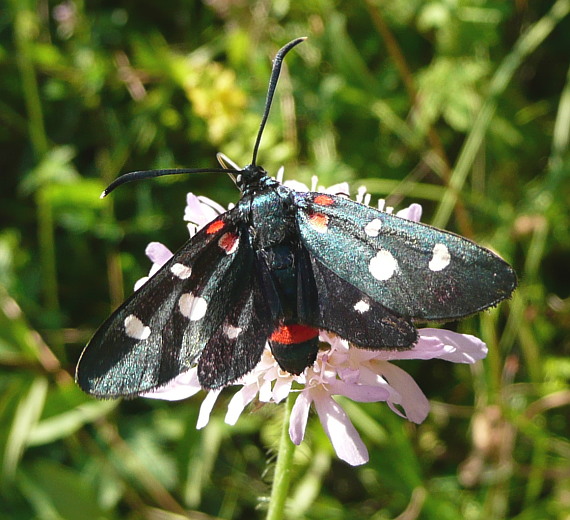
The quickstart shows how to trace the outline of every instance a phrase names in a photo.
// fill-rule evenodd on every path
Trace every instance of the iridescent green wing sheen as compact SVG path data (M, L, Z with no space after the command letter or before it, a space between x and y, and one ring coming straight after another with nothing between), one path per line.
M509 265L492 252L454 234L395 216L355 202L343 197L309 192L294 194L297 224L301 242L315 259L337 276L398 316L418 320L449 320L467 316L494 305L510 296L516 285L516 275Z
M231 210L213 221L194 236L151 278L109 317L95 334L83 352L78 365L76 379L84 391L99 397L133 396L159 387L191 367L212 341L219 343L219 332L227 322L229 313L237 314L233 307L239 303L249 305L248 295L244 295L252 272L253 252L246 227L241 224L236 210Z
M375 301L353 285L339 277L334 272L323 265L320 261L313 257L311 261L313 274L318 290L318 318L315 325L322 329L334 332L343 338L363 348L378 349L404 349L411 348L416 342L418 337L417 332L410 320L395 313L386 307Z

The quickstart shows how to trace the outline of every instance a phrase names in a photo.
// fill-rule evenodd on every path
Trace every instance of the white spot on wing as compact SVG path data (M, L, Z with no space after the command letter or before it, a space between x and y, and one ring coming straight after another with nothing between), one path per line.
M228 338L232 340L237 338L240 334L242 332L242 328L240 327L236 327L230 324L226 324L224 327L224 333Z
M354 310L362 314L366 312L370 309L370 307L369 303L364 300L359 300L354 306Z
M191 293L185 293L180 296L179 302L179 307L180 311L184 316L192 321L196 321L201 319L205 316L208 304L204 298L195 296Z
M177 277L183 280L189 278L191 275L192 271L191 267L186 266L180 263L176 263L172 265L170 269L173 274Z
M446 268L450 264L451 256L448 249L445 245L441 243L437 243L434 247L433 251L433 255L428 265L429 269L432 271L440 271Z
M367 235L371 237L377 237L382 226L382 221L379 219L375 218L365 226L364 230Z
M146 339L150 336L151 332L150 327L144 325L140 319L135 316L136 315L131 314L125 318L124 323L125 331L126 335L133 339L140 340Z
M396 260L388 250L380 249L376 255L376 256L371 259L369 265L369 270L373 277L381 281L384 281L390 279L398 268L398 264Z

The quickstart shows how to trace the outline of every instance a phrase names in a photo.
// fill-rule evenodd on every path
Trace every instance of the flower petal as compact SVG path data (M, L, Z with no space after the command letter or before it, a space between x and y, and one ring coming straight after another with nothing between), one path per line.
M215 218L212 211L208 216L207 206L206 209L199 198L193 193L189 192L187 195L187 205L186 205L183 219L188 222L191 222L200 225L204 225L209 217Z
M357 192L355 198L356 202L363 203L365 195L366 195L367 189L365 186L360 186L357 188ZM381 209L383 208L378 208Z
M348 182L342 182L331 186L327 188L319 186L318 191L335 195L340 194L345 195L349 195L350 190Z
M150 276L145 276L147 277L143 277L136 281L134 285L134 290L136 291L141 287L149 280L150 280Z
M396 213L397 216L409 220L416 222L420 221L422 214L422 208L421 204L413 203L408 207L401 210Z
M289 428L289 434L291 439L294 444L299 445L303 440L308 418L311 400L312 400L308 388L299 394L294 404L291 412Z
M187 204L185 208L184 220L192 223L196 225L199 230L222 213L226 211L223 207L214 201L206 197L193 195L190 191L187 195Z
M460 334L449 330L441 329L424 328L419 330L420 335L420 339L416 348L429 348L428 345L433 346L443 343L442 354L437 356L450 362L471 364L486 357L488 349L485 343L477 337L466 334Z
M165 385L152 391L141 394L141 397L156 399L169 400L171 401L185 399L194 395L201 390L197 374L197 368L193 367L192 369L182 373Z
M298 181L294 180L285 180L283 184L289 188L296 191L301 192L308 192L310 188L306 185Z
M150 275L154 274L153 271L155 272L171 258L173 254L166 246L159 242L150 242L147 246L145 250L146 255L154 264ZM155 264L157 266L155 269Z
M353 384L337 380L332 382L327 383L327 387L331 395L342 395L358 402L372 402L385 401L390 397L390 393L384 388L378 386L359 384Z
M348 341L333 333L328 332L320 329L319 334L319 340L330 344L333 349L342 351L347 352L350 347Z
M235 425L239 417L245 408L255 397L257 393L257 387L254 383L249 385L244 385L232 398L228 406L228 410L225 417L225 422L230 425Z
M222 213L227 212L225 208L214 200L204 196L200 195L198 198L202 204L204 211L209 211L211 208L215 213L214 218ZM203 207L206 206L206 208Z
M389 361L391 360L420 359L425 360L437 358L456 363L467 363L471 364L486 357L488 350L486 344L474 336L466 334L460 334L449 330L441 329L424 328L418 330L419 334L419 339L416 345L412 349L404 350L366 351L369 352L374 352L374 359Z
M147 282L173 255L169 249L160 242L150 242L145 249L145 254L153 263L149 271L149 276L144 277L135 282L134 289L137 290Z
M292 378L288 377L277 377L277 378L273 387L272 395L274 403L278 403L286 398L291 390L292 384Z
M196 428L201 429L205 427L209 421L210 415L217 398L221 391L221 389L209 391L206 396L201 405L197 422Z
M262 402L270 402L272 398L272 384L270 380L264 379L260 382L259 389L259 400Z
M404 409L406 418L414 423L418 424L424 421L428 414L430 407L429 402L413 378L406 372L397 366L390 363L382 363L382 374L388 382L390 386L394 388L399 395L399 399L388 400L391 409L399 415L404 416L394 405L398 404Z
M338 457L348 463L354 466L363 464L369 461L368 451L361 438L341 406L324 391L314 391L314 399L315 407L323 427L333 446Z

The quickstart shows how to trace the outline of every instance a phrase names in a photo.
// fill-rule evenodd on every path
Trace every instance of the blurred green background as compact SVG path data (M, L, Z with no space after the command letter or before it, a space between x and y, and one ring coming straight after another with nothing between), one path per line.
M2 0L0 11L0 519L241 518L263 517L270 486L282 408L252 406L234 428L222 422L233 389L224 392L205 431L194 430L202 394L178 404L152 401L98 402L82 394L73 382L74 367L85 341L151 266L143 251L148 241L159 240L174 250L188 238L182 218L187 190L208 196L225 205L238 199L231 180L214 174L132 183L100 201L99 192L119 174L137 169L216 166L215 153L222 150L240 165L248 164L263 105L272 56L281 45L303 34L310 38L288 56L258 160L271 174L284 164L286 177L308 182L316 174L324 186L346 180L399 207L418 201L424 208L424 221L453 230L499 252L517 270L521 284L512 300L474 318L447 327L480 336L491 348L486 361L472 368L439 361L403 363L432 401L432 414L417 427L394 415L384 404L343 403L371 451L370 463L353 469L337 459L316 417L310 419L306 440L296 451L288 519L570 519L569 376L570 274L570 153L570 1L438 0L287 1L64 1Z

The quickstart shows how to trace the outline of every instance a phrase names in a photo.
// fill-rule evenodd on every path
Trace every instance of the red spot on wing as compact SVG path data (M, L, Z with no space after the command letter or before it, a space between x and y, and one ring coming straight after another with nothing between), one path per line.
M326 206L332 205L335 201L329 196L324 194L320 194L315 197L314 202L315 203L319 205Z
M308 219L311 226L317 231L321 233L325 233L328 227L329 217L321 213L314 213L309 215Z
M269 339L271 341L282 344L286 344L286 345L302 343L318 336L319 332L318 329L309 326L296 324L289 325L282 325L273 332Z
M238 237L235 233L228 232L223 234L218 241L218 244L228 255L236 251L238 244Z
M209 224L207 228L206 229L206 233L209 234L214 234L216 233L225 227L225 222L224 224L223 220L219 219L220 220L216 220Z

